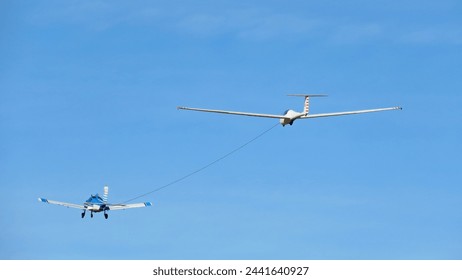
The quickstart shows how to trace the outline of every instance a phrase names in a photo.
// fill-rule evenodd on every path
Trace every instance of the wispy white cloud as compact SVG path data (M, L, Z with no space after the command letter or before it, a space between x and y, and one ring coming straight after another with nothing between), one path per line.
M445 24L433 25L429 23L421 27L407 26L402 24L386 22L373 23L342 24L338 22L324 28L327 31L325 39L335 44L352 44L375 43L409 44L420 45L458 45L462 44L462 28L452 24Z
M424 44L441 44L462 45L462 27L458 26L440 26L438 27L434 26L426 27L407 32L403 34L400 39L403 43Z
M228 18L221 15L201 14L193 14L191 15L186 15L177 19L176 20L175 28L178 30L184 31L188 33L204 36L214 35L227 32L231 27Z
M204 13L196 14L186 14L179 18L176 26L178 31L184 31L194 35L207 36L211 35L228 34L242 39L261 40L272 39L297 35L301 36L309 34L314 28L318 24L316 20L304 18L293 14L265 13L260 11L243 9L245 10L238 10L228 11L218 14L208 14Z
M142 4L120 2L114 3L103 0L94 1L69 1L63 2L55 1L51 10L48 5L36 5L27 15L26 21L34 25L43 26L59 24L67 24L79 26L98 32L103 31L122 25L140 25L151 26L158 29L204 37L205 36L228 35L236 38L257 40L276 39L281 37L300 36L309 34L318 24L318 20L290 13L282 13L256 8L228 8L216 7L198 8L191 6L172 7L172 4L159 5L142 3Z
M266 39L285 38L294 36L297 37L302 37L310 36L315 29L321 25L319 20L312 18L306 18L289 14L272 14L260 17L252 22L252 24L248 26L248 28L239 30L238 36L242 38L261 39Z
M50 9L50 4L46 5L38 5L32 8L27 15L26 21L35 25L47 25L66 24L80 26L97 31L103 31L114 27L121 24L138 23L150 23L149 19L157 19L161 15L160 10L153 7L141 7L128 3L121 2L113 3L112 1L96 0L94 1L55 1L51 6L54 8Z
M362 43L377 40L385 36L386 30L383 26L377 23L365 23L363 24L350 24L333 26L331 32L331 40L335 43L347 44Z
M93 1L52 1L53 10L49 5L37 5L28 15L28 21L38 25L61 24L69 24L81 26L99 32L123 25L147 26L157 30L202 37L226 36L241 40L269 41L286 39L304 41L314 40L328 44L359 44L380 42L424 44L462 44L462 29L455 23L451 25L435 24L431 21L422 21L420 28L413 28L412 24L402 17L398 19L385 18L370 20L360 17L349 18L328 16L324 13L316 13L293 9L278 10L274 8L257 5L233 5L221 6L217 4L211 5L207 2L197 7L190 4L179 5L174 2L153 3L140 1L135 2L97 0Z

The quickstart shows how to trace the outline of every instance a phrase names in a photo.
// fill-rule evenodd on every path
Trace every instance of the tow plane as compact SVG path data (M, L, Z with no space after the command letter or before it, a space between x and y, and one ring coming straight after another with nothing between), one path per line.
M285 111L283 115L267 114L254 113L231 111L210 109L194 108L178 106L177 109L182 110L188 110L206 112L237 115L256 117L271 118L279 119L281 125L284 126L288 124L292 125L295 120L300 119L317 118L322 117L341 116L346 115L367 113L394 110L402 110L402 107L392 107L372 109L338 112L329 113L313 114L309 114L310 104L310 97L324 97L328 95L322 94L289 94L288 96L304 97L304 107L302 112L298 112L290 109Z
M75 208L83 210L80 217L85 218L86 211L90 211L91 218L93 218L93 213L104 212L105 219L108 219L108 215L107 211L112 210L122 210L134 208L138 208L152 206L151 202L138 203L128 204L112 204L108 203L107 198L108 200L109 187L104 185L103 193L103 197L98 194L92 195L82 204L76 204L50 200L43 198L37 198L41 202L64 206L70 208Z

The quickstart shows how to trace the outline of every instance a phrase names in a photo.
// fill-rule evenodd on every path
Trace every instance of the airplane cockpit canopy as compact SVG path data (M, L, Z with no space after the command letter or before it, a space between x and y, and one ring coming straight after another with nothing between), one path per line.
M97 195L91 195L89 199L86 200L86 202L93 203L102 203L103 201L103 199L98 195L100 194L95 194Z

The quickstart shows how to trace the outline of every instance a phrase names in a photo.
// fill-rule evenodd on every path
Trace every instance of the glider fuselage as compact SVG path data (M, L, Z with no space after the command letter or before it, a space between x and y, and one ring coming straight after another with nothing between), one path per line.
M284 112L284 118L282 118L279 120L280 124L284 126L288 124L292 125L294 121L302 116L306 115L306 113L302 113L289 109Z

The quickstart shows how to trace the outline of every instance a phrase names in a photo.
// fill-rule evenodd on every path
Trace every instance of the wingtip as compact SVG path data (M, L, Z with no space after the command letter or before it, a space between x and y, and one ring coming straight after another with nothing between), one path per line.
M144 203L146 207L151 206L152 206L152 203L150 202L146 202Z
M42 198L38 198L38 201L41 202L47 203L48 202L47 199Z

